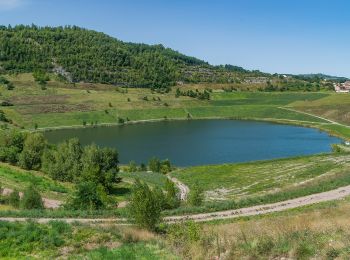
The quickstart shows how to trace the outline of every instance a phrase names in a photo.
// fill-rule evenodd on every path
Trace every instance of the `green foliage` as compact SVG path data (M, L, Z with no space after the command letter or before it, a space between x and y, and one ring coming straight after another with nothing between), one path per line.
M149 162L148 166L151 171L154 172L160 172L160 170L161 164L159 159L155 157L154 157L150 159Z
M130 161L128 167L128 171L131 172L136 172L138 170L137 167L137 166L135 161Z
M133 186L132 192L130 197L130 201L128 207L129 214L133 221L138 225L143 228L151 230L155 230L156 226L160 223L161 219L161 212L162 202L160 199L159 192L155 192L151 190L147 184L142 183L138 179Z
M77 179L81 173L82 166L80 161L82 154L82 148L78 139L74 138L65 141L59 144L56 149L48 148L46 149L42 158L42 170L50 175L53 179L63 181L69 181L71 182Z
M113 184L117 182L118 162L118 154L116 150L111 148L100 148L93 144L88 146L84 147L83 152L81 158L82 169L80 179L86 181L91 181L97 184L101 184L107 191L111 189Z
M160 172L164 174L165 174L171 171L172 169L172 167L170 162L168 159L161 161L157 158L156 157L152 157L149 161L148 168L153 172Z
M240 84L247 81L253 83L257 80L264 91L265 86L268 91L274 90L282 91L295 89L308 91L322 89L329 89L332 84L325 83L318 77L303 77L291 76L287 79L282 77L257 71L250 71L233 65L212 66L201 60L187 56L161 45L153 45L126 43L99 32L83 29L75 26L55 27L44 27L19 25L14 27L1 26L0 31L0 49L2 70L10 73L27 72L34 72L34 76L37 82L44 84L48 80L47 73L53 71L68 82L94 82L135 87L151 88L160 93L165 93L178 82L198 83L202 82L213 83ZM198 99L209 99L209 93L205 90L203 93L195 94Z
M99 193L99 189L96 183L90 181L88 182L84 182L77 184L76 189L76 190L73 195L65 206L69 209L80 210L85 210L87 209L91 211L101 209L105 207L105 206L101 197L101 194Z
M43 153L46 146L47 146L46 141L44 137L41 133L33 133L27 135L24 141L23 148L23 149L19 157L19 164L22 168L32 170L36 170L40 169L41 165L41 157Z
M183 245L188 244L199 241L201 238L202 229L200 225L192 221L188 221L186 222L173 224L168 226L167 233L167 237L173 244L178 245Z
M18 208L20 205L20 196L18 190L14 189L16 190L14 190L9 194L8 199L9 204L15 208Z
M4 112L5 111L0 110L0 121L3 122L10 122L10 121L6 116Z
M190 191L188 198L188 203L193 206L199 206L203 203L204 197L203 191L200 186L199 186L198 183L194 184Z
M173 182L168 179L167 180L165 184L165 200L166 206L165 204L165 209L172 209L177 208L180 204L180 202L175 185Z
M0 131L0 161L7 162L8 162L12 164L16 164L18 161L18 157L21 152L22 152L24 143L25 136L26 135L21 132L14 130L10 130L6 131Z
M40 194L36 189L32 183L31 185L29 185L25 191L24 191L22 200L21 201L21 207L24 209L43 209L44 207L44 206L41 195Z
M50 79L48 75L47 75L45 71L41 70L37 70L33 72L33 76L36 82L37 82L41 85L45 85L47 81L51 80Z

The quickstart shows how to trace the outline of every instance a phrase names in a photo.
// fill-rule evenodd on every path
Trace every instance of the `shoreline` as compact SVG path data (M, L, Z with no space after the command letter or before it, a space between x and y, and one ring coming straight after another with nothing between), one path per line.
M292 125L302 127L313 128L326 133L330 135L341 139L344 141L349 141L350 137L335 132L329 129L326 129L321 126L326 125L335 125L349 128L350 126L343 125L335 122L314 122L298 120L278 118L262 118L248 117L242 118L228 117L224 117L217 116L213 117L186 118L171 118L163 119L165 118L151 119L146 119L127 121L123 123L100 123L96 125L71 125L48 127L44 127L35 129L31 129L25 130L31 132L46 132L59 130L70 129L94 128L101 127L106 127L123 126L139 124L152 123L163 122L180 121L203 120L231 120L252 121L256 121L267 122L277 124Z

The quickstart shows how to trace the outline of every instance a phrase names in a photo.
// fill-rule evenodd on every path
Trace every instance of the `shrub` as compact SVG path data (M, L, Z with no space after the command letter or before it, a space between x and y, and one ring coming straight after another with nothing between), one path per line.
M165 196L166 206L165 204L165 209L172 209L176 208L180 205L180 201L178 197L176 188L173 182L168 179L167 178L165 185L165 192L166 192Z
M43 209L44 207L44 206L41 195L40 194L35 188L33 184L32 184L28 186L28 187L24 192L21 204L22 208L27 209Z
M197 182L192 188L190 191L188 199L188 203L193 206L200 206L202 203L204 199L203 191L198 184Z
M129 215L136 224L143 228L151 230L155 230L156 226L160 223L161 219L161 207L162 201L160 201L159 194L151 190L147 184L142 183L138 180L136 180L135 184L134 184L130 198L130 202L128 206Z
M90 211L104 208L105 206L98 191L99 190L96 184L95 183L90 181L91 182L85 182L78 184L72 198L70 198L70 199L66 205L67 208L76 210L83 209L81 210L87 209L91 210Z
M47 148L44 153L42 159L42 170L50 175L50 177L56 180L65 181L73 181L77 179L80 175L82 166L81 165L82 148L78 139L74 138L65 141L57 146L57 149L52 149Z
M40 169L41 165L41 157L46 146L46 141L44 137L41 133L28 134L24 142L23 150L19 157L19 164L22 168L31 170L32 169L36 170Z
M18 190L16 190L16 189L12 191L9 195L8 200L9 204L15 208L18 208L20 205L20 196Z

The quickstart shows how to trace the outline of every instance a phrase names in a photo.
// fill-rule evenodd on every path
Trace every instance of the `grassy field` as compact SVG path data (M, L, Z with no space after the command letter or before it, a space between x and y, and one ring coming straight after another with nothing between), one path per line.
M350 233L348 228L350 223L348 216L350 209L349 198L343 201L329 202L288 211L261 216L249 217L228 221L214 222L198 226L196 228L186 228L182 225L177 227L178 230L197 230L197 234L196 241L190 241L181 235L175 236L168 236L167 239L172 246L173 250L190 259L213 259L217 258L230 259L348 259L350 251L349 246Z
M72 184L59 182L55 181L50 178L39 172L33 171L28 171L6 164L0 164L0 182L3 188L17 189L22 192L29 184L33 183L43 196L47 198L58 199L65 199L70 192L71 192L73 188Z
M104 227L81 225L72 225L61 222L53 221L48 224L38 224L33 222L19 223L14 223L0 222L0 258L5 259L52 259L56 258L71 259L157 259L178 259L158 242L157 236L149 232L131 227L122 227L112 226Z
M219 88L212 86L211 100L202 101L188 97L175 97L175 89L168 93L164 94L155 93L148 89L137 89L133 88L123 89L112 86L97 84L78 83L74 85L60 82L54 80L50 81L44 90L35 83L31 74L21 74L7 77L15 84L15 90L8 90L3 87L0 89L1 99L11 102L14 106L2 108L9 117L19 126L31 129L37 123L39 128L78 125L82 125L83 121L89 123L116 123L118 117L131 120L141 120L170 118L187 118L188 112L194 118L218 117L241 118L298 120L310 122L325 123L322 119L281 109L278 107L293 104L307 104L334 97L329 93L294 93L275 92L271 93L255 92L224 92ZM197 85L189 87L185 86L182 88L197 89L202 92L207 85Z
M251 196L255 196L273 193L320 179L334 175L347 169L350 165L350 154L326 154L320 155L292 158L264 161L251 162L247 163L201 166L186 168L173 172L172 175L187 185L191 189L196 183L205 191L206 201L221 201L233 199L240 199Z
M295 109L327 118L343 124L350 125L350 95L345 93L341 94L336 94L330 95L321 99L309 101L310 102L300 101L296 101L288 105L295 107Z

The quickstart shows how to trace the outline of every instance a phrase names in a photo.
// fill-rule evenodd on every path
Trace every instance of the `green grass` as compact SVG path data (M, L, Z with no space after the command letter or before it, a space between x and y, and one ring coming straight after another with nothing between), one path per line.
M149 234L145 231L138 236L139 230L131 228L119 228L114 226L104 227L81 225L72 225L57 221L52 221L47 224L38 224L34 222L11 223L7 222L0 222L0 259L54 259L58 257L72 259L177 259L166 249L153 239L153 235ZM142 237L144 232L148 237Z
M35 187L47 198L53 198L60 199L65 198L68 193L72 190L72 185L67 183L62 183L55 181L39 172L22 170L16 167L4 164L0 164L0 182L3 187L13 189L15 188L22 192L30 183L34 183Z
M141 243L136 243L132 244L124 245L118 248L114 249L108 249L103 247L75 257L70 258L73 259L105 259L109 260L120 259L136 260L140 259L142 260L171 259L180 259L167 251L165 248L161 248L159 244L153 243L147 243L149 244Z
M15 124L27 128L33 128L35 123L41 128L78 125L82 125L84 120L88 123L117 123L117 117L128 118L133 121L170 118L187 118L188 111L195 118L222 117L220 118L265 119L273 120L280 119L313 122L325 122L315 117L280 109L279 106L284 106L300 102L315 102L326 98L331 94L323 93L311 93L277 92L270 93L256 92L212 92L210 101L204 101L182 96L175 99L175 89L165 94L154 93L148 89L135 89L129 88L127 92L116 91L117 87L100 84L89 84L79 83L74 86L51 80L46 90L42 90L34 81L30 74L21 74L10 77L16 86L14 90L0 89L1 99L8 100L15 106L2 108L6 114L13 120ZM204 88L206 84L196 86L196 88ZM147 96L148 101L143 99Z
M131 182L131 183L135 181L135 179L138 179L154 187L156 186L162 188L164 187L166 182L167 178L164 174L159 173L147 172L134 172L136 173L120 172L118 176L122 177L123 181Z
M281 159L243 163L201 166L191 167L179 170L171 174L191 188L197 183L206 192L207 200L219 201L218 200L238 199L249 196L271 192L300 184L307 181L329 175L333 175L350 166L350 154L326 154L320 155Z
M183 206L177 209L164 212L164 215L176 215L200 213L211 212L247 207L278 202L296 198L313 194L327 191L345 186L350 185L350 175L347 169L345 169L333 175L307 182L297 186L293 185L287 188L276 191L277 192L263 194L232 200L210 202L206 202L200 207Z

